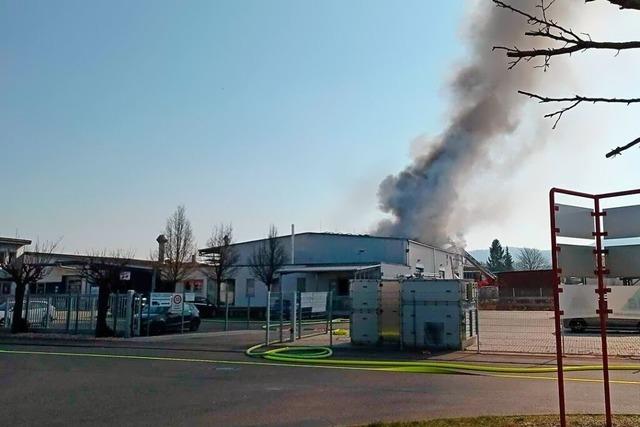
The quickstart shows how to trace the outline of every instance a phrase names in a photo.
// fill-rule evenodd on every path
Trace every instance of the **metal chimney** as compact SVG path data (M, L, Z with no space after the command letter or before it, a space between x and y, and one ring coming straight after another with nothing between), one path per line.
M158 249L158 260L160 263L164 263L165 257L165 247L168 240L163 234L161 234L157 237L156 241L157 241L159 246Z
M291 223L291 264L295 264L295 225Z

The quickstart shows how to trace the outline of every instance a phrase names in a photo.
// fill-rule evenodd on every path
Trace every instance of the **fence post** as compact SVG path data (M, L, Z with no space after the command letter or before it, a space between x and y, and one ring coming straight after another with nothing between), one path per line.
M297 291L292 294L294 295L293 296L291 314L292 319L296 319L297 315L297 296L298 292ZM295 320L292 322L290 322L291 327L290 332L290 339L289 337L290 342L294 342L295 341L296 331L296 324Z
M67 313L66 314L66 322L65 332L69 332L70 331L70 327L71 307L71 295L69 292L66 296Z
M247 296L247 304L248 302L247 309L247 330L250 330L251 328L250 319L251 301L251 297L249 296Z
M416 291L412 290L412 311L413 323L412 321L413 326L414 348L417 348L417 322L416 303L416 299L415 292Z
M45 329L48 329L49 324L50 312L51 299L52 298L48 297L46 299L47 306L46 304L46 310L45 314L44 325L43 325Z
M130 338L131 336L133 317L133 300L134 290L128 290L127 293L126 307L125 330L125 338Z
M147 336L150 336L151 318L151 308L152 292L150 292L147 301L147 329Z
M284 303L283 294L282 283L280 286L280 298L279 302L280 312L280 323L279 340L282 344L283 340L283 336L284 316ZM291 314L290 312L290 316L291 318Z
M479 311L476 305L475 312L475 326L476 332L477 350L478 355L480 352L480 344L479 325Z
M110 299L113 297L115 301L112 307L115 308L112 310L113 324L113 329L114 335L117 335L117 322L119 306L119 295L117 292L116 294L110 295Z
M184 319L185 299L185 285L183 282L182 289L182 296L181 315L181 334L185 333L184 332Z
M329 298L330 294L331 293L327 292L327 300L325 305L326 321L325 333L328 334L329 332L329 324L330 324L332 319L330 318L329 313Z
M79 311L79 304L80 294L78 293L76 294L75 303L75 326L74 328L75 332L73 333L77 334L78 332Z
M4 318L4 323L5 329L10 328L11 324L11 320L9 317L9 298L7 298L4 311L5 311ZM14 300L14 306L15 304L15 298Z
M330 348L332 348L333 344L333 295L333 291L329 291L328 294L329 299L328 304L329 311L328 315L329 321L329 336Z
M302 317L303 312L302 299L302 293L301 293L296 297L296 302L299 303L298 318L298 328L297 326L298 339L302 338ZM295 323L295 318L293 320Z
M267 290L266 313L265 311L266 325L266 329L265 327L266 332L265 345L267 346L269 345L270 333L270 307L271 301L270 303L271 297L270 299L271 294L270 290Z
M142 312L142 294L137 294L137 302L136 311L138 318L136 326L136 334L137 336L141 336L141 332Z
M229 331L229 309L228 292L229 284L225 282L225 331Z

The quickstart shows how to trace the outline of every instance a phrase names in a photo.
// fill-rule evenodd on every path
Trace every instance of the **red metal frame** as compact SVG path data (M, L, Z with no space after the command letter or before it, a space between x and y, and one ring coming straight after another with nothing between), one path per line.
M607 272L602 263L602 255L606 252L603 248L602 238L606 235L606 231L602 231L601 218L607 214L600 210L600 201L603 199L640 194L640 189L608 193L596 195L563 189L553 188L549 192L552 260L552 266L554 274L555 335L556 339L556 359L557 357L559 403L561 427L566 427L566 417L563 364L562 356L561 317L564 313L560 310L559 295L562 291L561 285L561 269L558 265L558 257L557 234L561 231L557 229L556 218L556 209L555 198L556 194L562 194L591 199L594 203L593 215L595 220L595 230L593 234L596 245L595 253L597 257L597 267L595 271L598 281L598 286L596 292L598 296L598 313L600 321L605 406L606 426L612 427L608 357L607 334L606 324L608 315L611 311L608 307L606 296L612 290L604 287L604 276Z

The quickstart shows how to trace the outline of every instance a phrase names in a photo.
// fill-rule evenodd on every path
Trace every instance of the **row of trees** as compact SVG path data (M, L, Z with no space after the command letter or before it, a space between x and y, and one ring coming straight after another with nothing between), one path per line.
M190 221L188 220L184 206L179 206L167 221L164 232L158 239L163 247L151 253L153 265L159 279L157 284L151 285L158 291L173 291L177 283L185 281L198 269L219 284L227 281L232 278L240 260L240 256L233 245L233 227L229 224L220 224L214 228L207 242L208 247L213 248L212 252L205 254L203 263L196 262L196 244ZM109 307L109 295L114 292L126 291L129 282L123 280L122 274L132 265L134 255L132 251L117 250L103 251L91 251L79 261L66 262L65 265L74 267L84 279L98 287L97 317L95 334L99 337L114 336L114 331L107 325L107 315ZM16 285L14 306L12 316L12 333L24 332L28 330L28 325L24 311L24 302L27 289L47 276L52 268L63 264L53 255L59 243L36 243L32 250L6 257L0 257L0 270ZM265 284L269 291L278 278L278 271L286 261L286 255L276 228L271 226L266 240L257 245L247 262L251 269L253 276Z
M494 239L489 250L489 256L487 262L487 267L490 271L495 272L519 270L538 270L550 268L548 261L540 250L533 248L522 248L516 255L515 262L507 246L505 251L498 239Z

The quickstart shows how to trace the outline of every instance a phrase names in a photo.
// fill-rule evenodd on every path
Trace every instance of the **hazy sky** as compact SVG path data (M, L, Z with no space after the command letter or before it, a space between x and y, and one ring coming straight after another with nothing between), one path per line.
M4 188L0 210L0 235L49 240L63 237L62 250L72 252L98 248L133 248L138 257L146 257L166 219L179 203L185 205L201 247L215 223L232 222L239 241L263 236L272 222L285 233L293 222L299 231L367 232L382 215L377 208L377 186L385 176L403 169L420 145L414 140L441 132L449 108L446 84L456 66L464 60L465 25L474 3L487 8L489 2L379 1L127 1L0 1L0 140ZM493 163L464 190L468 200L486 200L487 210L469 225L466 236L469 248L486 248L495 236L511 246L548 246L547 191L553 185L588 191L611 191L640 185L639 150L605 161L603 153L640 135L635 107L585 107L566 116L555 131L541 116L550 109L533 104L526 109L525 126L506 142L512 151L496 150ZM639 55L604 53L556 61L539 88L529 88L554 95L584 92L595 95L637 95ZM574 22L597 38L637 38L637 16L607 5L581 6Z

